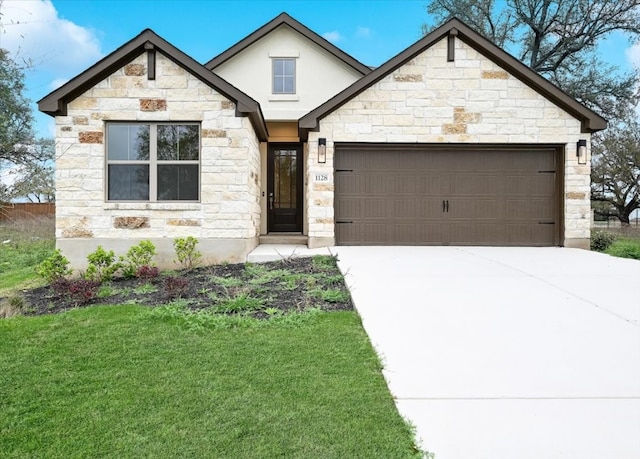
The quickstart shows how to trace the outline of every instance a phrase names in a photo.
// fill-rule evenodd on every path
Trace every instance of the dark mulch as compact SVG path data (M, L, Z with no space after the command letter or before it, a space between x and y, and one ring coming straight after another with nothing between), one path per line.
M274 262L218 265L177 272L161 273L159 277L148 279L129 279L119 278L91 289L90 285L80 286L81 293L72 294L68 287L61 287L62 293L49 286L22 291L22 296L25 304L24 313L28 315L38 315L56 313L79 307L101 304L136 304L150 306L164 305L178 300L187 307L193 309L214 308L219 312L229 314L245 314L260 318L270 316L264 311L273 308L284 312L301 311L311 308L319 308L325 310L350 310L354 307L334 257L313 257L288 259ZM97 295L93 298L84 300L91 295L91 290Z

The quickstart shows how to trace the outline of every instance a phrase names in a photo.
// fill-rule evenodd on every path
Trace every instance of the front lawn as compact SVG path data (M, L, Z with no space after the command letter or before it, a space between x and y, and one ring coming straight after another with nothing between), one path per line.
M69 457L158 458L391 458L418 457L411 432L398 414L382 376L379 363L355 312L345 311L298 315L299 322L275 322L239 319L232 328L189 328L184 322L140 305L94 306L58 314L0 320L0 449L5 458L65 458Z

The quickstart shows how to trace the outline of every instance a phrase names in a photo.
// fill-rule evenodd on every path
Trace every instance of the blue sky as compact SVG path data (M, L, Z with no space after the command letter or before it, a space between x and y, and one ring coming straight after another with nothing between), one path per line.
M4 0L0 9L2 29L0 47L6 48L15 56L31 60L34 68L25 75L29 96L34 102L37 132L42 136L52 136L52 118L35 111L35 102L132 38L145 28L151 29L200 62L205 62L226 49L284 11L367 65L378 66L420 38L422 25L429 19L426 12L426 0L310 1L275 1L265 0L247 1L103 0ZM633 47L622 37L614 36L599 48L607 61L629 70L633 62L640 65L640 47Z

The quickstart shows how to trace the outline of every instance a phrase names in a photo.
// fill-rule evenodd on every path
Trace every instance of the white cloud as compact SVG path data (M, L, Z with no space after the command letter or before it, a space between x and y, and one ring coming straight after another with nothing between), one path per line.
M356 37L359 38L369 38L372 34L371 28L359 26L356 31Z
M625 50L625 55L627 60L632 66L636 68L640 68L640 44L635 44Z
M3 29L0 35L0 47L7 49L15 59L30 59L37 70L66 74L74 74L99 60L103 55L100 49L100 43L94 31L79 26L70 21L60 18L54 6L50 0L0 1Z
M50 88L52 91L60 87L70 80L67 78L56 78L49 84Z
M321 36L330 42L335 43L339 42L342 38L341 34L337 31L330 31L332 32L328 32L321 34L323 35Z

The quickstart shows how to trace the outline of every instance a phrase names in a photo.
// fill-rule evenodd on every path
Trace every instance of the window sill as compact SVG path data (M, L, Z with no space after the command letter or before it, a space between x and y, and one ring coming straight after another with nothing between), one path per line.
M188 203L184 202L108 202L103 204L103 210L161 210L178 211L201 210L201 203L189 202Z
M299 100L299 96L295 94L273 94L269 96L268 100L271 101L297 101Z

